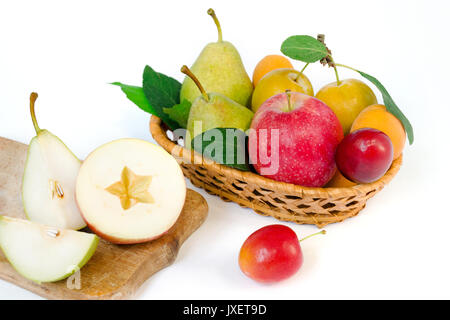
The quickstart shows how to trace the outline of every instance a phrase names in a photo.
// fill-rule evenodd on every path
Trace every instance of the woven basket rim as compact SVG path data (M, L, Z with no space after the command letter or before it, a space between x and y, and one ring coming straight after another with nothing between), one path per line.
M359 184L351 187L331 188L315 188L302 186L278 181L270 179L249 171L243 171L220 164L210 159L203 158L202 155L195 151L185 149L168 138L166 134L166 130L162 127L163 123L159 117L152 115L150 121L150 131L155 141L168 152L178 157L188 164L197 164L217 172L221 172L225 175L242 181L256 184L261 186L261 188L265 188L287 194L297 195L321 198L333 198L355 196L377 190L390 182L399 170L402 163L402 155L394 160L390 168L383 177L373 183L365 184Z

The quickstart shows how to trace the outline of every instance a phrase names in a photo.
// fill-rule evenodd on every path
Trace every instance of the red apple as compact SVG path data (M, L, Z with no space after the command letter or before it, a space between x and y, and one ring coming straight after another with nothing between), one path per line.
M324 185L332 178L336 171L335 152L339 143L343 138L343 132L342 127L337 117L331 109L321 101L313 97L297 92L286 92L274 96L265 101L257 111L252 121L249 136L249 152L251 162L258 173L275 180L311 187L320 187Z
M393 146L389 137L381 131L370 128L362 128L347 135L342 141L338 147L336 154L336 159L337 165L341 173L348 179L358 183L371 183L381 178L388 170L393 160Z

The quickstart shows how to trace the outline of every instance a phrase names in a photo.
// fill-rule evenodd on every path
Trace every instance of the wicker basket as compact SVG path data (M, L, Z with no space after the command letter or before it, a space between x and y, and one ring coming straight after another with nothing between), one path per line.
M402 156L395 160L387 173L379 180L373 183L344 188L310 188L272 180L251 172L234 169L203 158L199 153L186 149L167 138L167 128L158 117L152 116L150 122L150 131L155 141L175 157L180 164L185 176L189 178L193 185L205 189L208 193L216 195L227 201L233 201L244 207L250 208L259 214L272 216L280 220L294 222L300 224L312 224L321 227L331 223L340 222L359 213L366 206L366 201L382 189L397 174L402 162Z

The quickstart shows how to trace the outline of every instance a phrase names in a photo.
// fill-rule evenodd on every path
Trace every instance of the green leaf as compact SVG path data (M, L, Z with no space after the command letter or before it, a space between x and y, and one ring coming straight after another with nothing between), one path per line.
M376 78L361 71L357 70L359 74L374 84L380 91L382 95L383 99L385 105L387 110L401 121L407 134L410 146L414 142L414 134L413 129L411 124L407 118L402 112L396 104L386 89Z
M163 108L164 113L168 114L169 118L174 121L178 123L181 128L187 128L187 123L191 106L191 102L185 99L179 104L177 104L170 108Z
M171 119L168 114L164 112L164 108L170 108L180 103L179 98L181 87L181 83L174 79L161 73L154 71L150 66L146 66L143 75L143 90L150 104L154 109L157 116L173 130L179 128L180 126L177 122Z
M112 85L115 85L120 87L122 91L126 94L127 98L137 105L142 110L151 114L155 114L156 116L156 113L153 107L151 106L146 97L142 87L140 87L129 85L123 84L119 82L113 82Z
M287 38L282 44L281 48L281 52L285 55L293 59L302 61L308 63L312 63L320 60L328 55L327 49L323 43L314 38L310 36L304 35L296 35Z
M247 144L247 135L242 131L235 128L217 128L208 130L197 136L192 140L193 149L200 153L205 157L209 158L219 163L244 171L250 171L250 167L248 163L248 156L246 142Z

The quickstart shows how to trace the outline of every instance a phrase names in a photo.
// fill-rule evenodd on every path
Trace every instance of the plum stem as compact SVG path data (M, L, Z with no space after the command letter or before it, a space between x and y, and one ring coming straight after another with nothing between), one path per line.
M198 79L186 65L183 65L181 69L181 72L185 74L194 81L194 82L200 91L206 101L209 102L209 99L208 95Z
M324 65L328 65L329 67L333 67L334 69L337 82L337 85L340 85L341 82L340 81L336 66L331 53L331 50L326 46L325 41L325 35L323 34L318 34L317 36L317 40L321 42L325 47L328 54L327 56L320 60L320 63Z
M37 100L38 96L38 94L34 92L33 91L30 95L30 111L33 124L34 127L37 135L38 134L42 131L41 130L38 125L35 113L35 101Z
M301 242L311 237L315 236L319 234L326 234L326 230L321 230L321 231L307 236L299 240L299 242Z
M222 30L218 19L216 15L214 10L211 7L207 12L213 19L218 31L218 42L222 42Z
M331 64L334 69L337 83L337 85L340 85L341 82L340 81L336 65L331 55L329 55L330 59L332 63Z
M343 64L335 63L336 66L342 67L352 70L356 72L360 72L358 70Z
M306 63L305 65L297 76L294 80L295 82L299 82L298 81L302 75L303 73L303 72L309 64L310 63Z
M306 69L309 64L310 63L306 63L305 65L300 72L301 73L303 73L305 69Z

